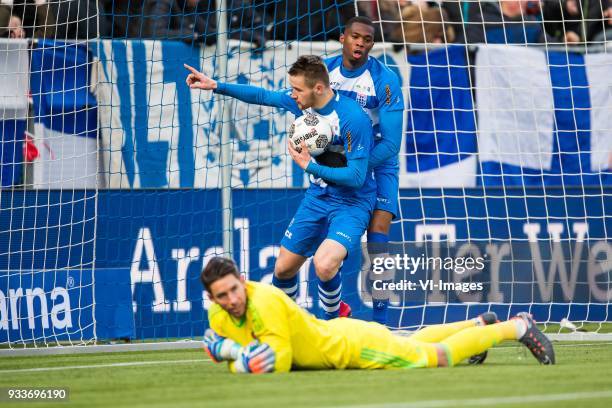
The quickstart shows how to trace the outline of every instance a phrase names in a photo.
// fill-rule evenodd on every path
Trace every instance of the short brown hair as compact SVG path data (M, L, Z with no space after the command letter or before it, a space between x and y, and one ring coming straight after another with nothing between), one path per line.
M314 55L305 55L299 57L295 63L291 67L287 73L291 76L304 75L306 85L312 88L319 81L324 83L326 87L329 87L329 75L326 67L321 57Z
M200 280L207 291L210 292L210 286L216 281L230 274L234 275L238 278L240 278L240 274L236 264L231 258L217 257L213 257L207 264L200 276Z

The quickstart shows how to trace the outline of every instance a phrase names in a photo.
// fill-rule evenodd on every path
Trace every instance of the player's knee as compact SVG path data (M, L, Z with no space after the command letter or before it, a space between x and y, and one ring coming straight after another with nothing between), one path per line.
M292 278L298 273L299 269L299 267L292 267L288 265L282 263L276 262L274 270L274 274L277 278L282 279L288 279Z
M292 253L287 250L282 246L280 252L276 260L274 268L274 274L277 278L282 279L291 279L298 273L300 268L303 264L306 259L305 257Z
M339 268L340 264L335 260L331 258L327 257L319 256L315 256L313 260L317 277L323 281L327 281L333 278L336 274Z

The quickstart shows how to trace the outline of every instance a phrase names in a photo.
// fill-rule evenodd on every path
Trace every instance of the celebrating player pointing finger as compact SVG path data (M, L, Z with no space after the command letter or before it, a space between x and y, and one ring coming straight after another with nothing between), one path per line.
M185 66L190 72L185 82L192 89L211 90L218 94L228 95L248 103L277 107L291 112L297 116L308 114L322 117L330 123L334 133L328 147L331 156L324 153L312 160L306 149L302 148L300 152L289 148L289 152L296 163L310 175L310 185L295 215L286 230L275 265L273 283L293 299L298 295L298 273L307 258L314 255L313 262L319 282L319 300L326 319L339 317L341 305L342 280L338 272L343 261L350 252L358 253L361 237L366 229L374 206L376 185L368 166L369 154L373 144L370 119L355 101L334 91L330 86L328 72L321 58L311 55L299 57L288 72L292 91L278 91L274 92L251 86L217 82L189 66ZM332 166L328 159L339 156L343 164L339 167Z

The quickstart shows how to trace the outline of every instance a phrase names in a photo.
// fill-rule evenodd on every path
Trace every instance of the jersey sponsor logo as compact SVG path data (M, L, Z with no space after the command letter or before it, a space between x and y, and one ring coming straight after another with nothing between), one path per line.
M391 94L390 87L389 85L385 85L385 101L386 105L390 105L391 103Z
M352 241L351 237L347 234L343 232L339 231L337 231L336 234L346 239L350 242L352 242Z
M347 151L350 153L352 150L352 136L350 131L347 131L346 135L347 141Z
M371 87L369 86L357 84L355 84L354 89L357 93L361 93L360 92L369 94L371 91Z

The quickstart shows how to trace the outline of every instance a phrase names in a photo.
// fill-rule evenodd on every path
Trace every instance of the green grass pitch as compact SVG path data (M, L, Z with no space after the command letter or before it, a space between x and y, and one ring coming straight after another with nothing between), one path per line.
M213 364L201 350L92 354L60 356L0 357L0 387L69 387L69 403L0 403L2 407L51 406L116 407L252 407L425 407L483 406L526 407L612 407L612 343L556 343L557 366L540 366L525 349L506 343L490 351L488 361L482 366L462 365L452 368L375 371L350 370L344 371L315 371L253 376L229 374L224 364Z

